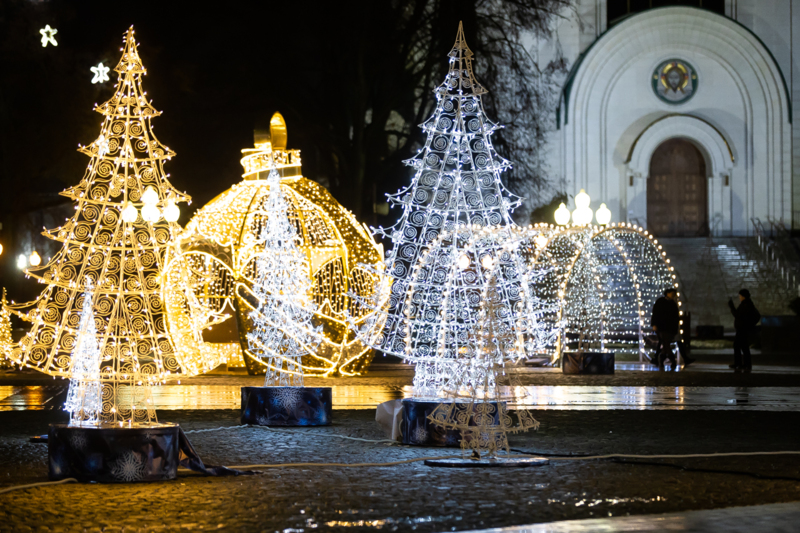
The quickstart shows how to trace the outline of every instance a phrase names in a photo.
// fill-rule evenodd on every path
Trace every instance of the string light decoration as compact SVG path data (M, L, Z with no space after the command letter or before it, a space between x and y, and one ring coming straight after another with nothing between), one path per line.
M247 334L255 329L251 314L260 304L253 290L257 275L258 241L270 214L266 208L270 189L268 176L274 169L280 177L280 189L287 205L287 216L301 240L299 247L306 257L309 267L315 324L322 325L322 339L316 349L302 358L302 372L309 376L356 375L364 372L375 353L350 330L350 321L360 328L375 312L362 303L371 299L383 276L375 267L383 262L383 247L375 243L367 230L320 185L302 176L300 151L287 149L286 123L277 112L271 119L270 133L257 138L255 148L243 150L244 179L200 209L188 223L182 237L181 254L198 282L194 289L198 300L216 316L228 312L235 315L240 338L218 343L205 342L201 349L209 361L243 362L251 373L266 369L265 360L250 352ZM177 296L167 310L170 321L186 321L187 307L178 304L182 298ZM181 341L191 346L192 338L186 330ZM167 290L180 291L180 286L167 284ZM180 275L170 272L170 278L179 279Z
M495 389L494 377L489 372L506 361L515 363L531 354L536 353L555 341L557 328L542 318L555 312L557 307L536 295L536 287L551 271L551 266L525 258L523 248L527 235L517 227L473 227L463 226L454 232L444 232L423 252L419 262L414 266L405 298L405 358L416 363L414 383L414 397L428 399L447 397L447 390L461 398L461 389L473 391L483 384L490 389ZM488 343L483 333L488 319L492 321L492 327L502 328L507 338ZM454 379L463 385L454 388L449 381ZM493 315L485 308L491 302Z
M509 387L506 364L516 363L529 352L539 351L555 341L556 329L539 320L548 310L530 290L548 269L527 259L519 247L527 236L509 217L521 200L504 189L499 175L511 166L492 149L491 136L498 127L486 118L480 97L487 92L475 79L472 69L472 57L460 23L454 48L449 52L450 68L444 83L436 89L437 109L422 127L427 136L425 145L407 164L416 170L410 186L389 197L390 204L403 207L399 221L389 229L377 228L376 233L393 241L384 266L384 286L375 292L376 298L389 293L389 306L386 314L376 314L368 331L374 333L367 341L383 351L416 363L412 398L417 402L438 404L428 420L444 429L460 431L462 449L492 456L507 446L507 432L533 428L537 425L529 413L521 413L517 427L512 424L505 405L513 396L514 387ZM411 402L404 401L404 410L418 410ZM380 299L372 302L377 309Z
M71 375L65 408L70 414L70 425L96 425L100 420L102 409L102 384L100 372L101 362L101 356L93 309L93 297L91 283L87 282L84 294L76 345L71 355Z
M456 41L449 55L449 71L443 84L435 89L437 106L433 114L422 126L427 140L415 157L405 162L416 171L409 186L388 197L391 205L401 207L403 211L397 223L389 228L376 228L376 234L391 240L394 246L385 260L383 286L374 292L378 298L389 293L388 311L375 316L364 332L374 334L366 337L366 342L387 353L406 358L415 357L414 348L408 345L407 336L409 326L406 299L413 270L427 247L443 232L452 232L461 227L468 233L487 226L515 226L509 214L520 204L520 199L506 190L500 179L500 173L509 168L511 164L496 153L491 142L491 135L498 127L485 116L481 98L487 91L475 79L472 69L472 54L465 41L463 28L460 23ZM438 369L423 365L415 371L438 373ZM375 298L369 305L378 310L384 301ZM421 391L427 395L430 391L423 378ZM453 243L464 243L470 239L458 237Z
M48 43L53 46L57 46L58 44L54 37L58 32L56 29L51 28L48 23L43 29L39 30L39 32L41 35L41 41L42 47L47 47Z
M653 236L641 227L627 223L613 223L604 227L588 225L556 227L542 224L528 228L528 232L541 239L536 256L538 260L555 266L554 272L534 289L538 297L551 302L554 294L558 297L557 315L542 320L559 325L561 332L551 354L552 361L557 362L564 350L588 351L609 351L638 355L641 362L646 358L645 336L652 334L649 324L649 316L655 301L668 287L678 288L677 276L663 248Z
M90 70L94 75L91 81L92 84L101 83L109 81L108 71L109 73L109 67L105 67L101 61L96 67L90 67Z
M2 294L2 300L0 300L0 368L12 367L9 357L14 345L12 334L11 317L10 313L6 307L7 302L6 297L6 291L4 287Z
M179 364L184 373L188 375L196 375L210 371L238 354L238 346L233 349L226 345L221 346L204 342L203 331L227 320L231 315L226 309L214 307L218 300L198 297L204 293L203 289L206 285L207 273L202 257L182 253L180 238L177 238L167 252L166 266L162 285L167 326L167 330L172 341Z
M160 115L147 98L142 86L142 77L146 71L139 56L132 26L125 35L121 60L114 69L119 75L112 98L94 109L104 116L98 140L78 150L91 158L81 183L61 193L76 203L75 215L58 228L43 233L64 246L43 267L26 269L26 273L47 286L34 302L7 305L9 309L32 326L12 352L11 359L19 364L54 376L71 377L72 353L80 341L81 294L93 287L93 307L101 356L102 410L98 422L130 425L156 423L156 417L150 397L150 387L180 375L181 369L175 348L167 334L161 290L161 278L166 251L180 227L146 210L147 206L162 207L190 200L171 185L162 165L175 154L157 140L152 131L151 119ZM130 217L131 207L138 216ZM194 355L180 354L184 359Z
M309 296L312 291L308 262L300 247L302 241L296 229L287 216L288 205L284 200L277 171L272 169L268 178L269 193L264 207L268 214L257 246L261 250L256 258L256 279L253 285L253 293L260 303L258 307L250 316L255 328L247 334L249 352L262 360L266 367L265 387L303 387L302 357L314 351L321 338L319 329L312 325L313 312Z
M512 423L505 404L514 401L515 382L506 367L553 343L558 330L539 319L552 310L532 292L550 268L539 263L527 262L520 248L526 236L518 227L462 227L454 232L443 232L422 255L412 274L405 302L406 320L406 358L416 362L413 396L417 399L447 398L436 407L429 419L445 429L460 431L462 449L493 457L502 449L508 450L507 433L537 428L538 424L528 411L517 410L517 424Z

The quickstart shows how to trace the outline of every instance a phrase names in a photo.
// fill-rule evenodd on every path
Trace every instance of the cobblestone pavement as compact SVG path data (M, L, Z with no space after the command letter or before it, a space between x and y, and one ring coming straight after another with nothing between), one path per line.
M525 469L465 469L431 468L420 462L390 467L312 467L269 469L257 476L214 478L184 473L174 482L121 485L75 484L36 488L0 495L0 531L157 531L218 529L236 531L347 531L368 530L429 532L480 529L574 519L659 513L749 505L800 501L800 462L795 455L741 458L681 459L638 461L553 461L547 466ZM512 449L548 454L627 453L647 454L785 450L800 448L800 412L706 411L537 411L540 431L511 437ZM332 438L332 434L383 440L372 411L336 411L334 426L275 431L256 427L189 434L194 446L207 464L242 465L295 462L385 462L452 453L442 449L405 447ZM46 480L46 445L29 443L27 436L46 432L49 423L66 421L63 411L14 411L0 413L0 488ZM160 420L180 423L186 431L238 425L238 412L231 410L162 412Z

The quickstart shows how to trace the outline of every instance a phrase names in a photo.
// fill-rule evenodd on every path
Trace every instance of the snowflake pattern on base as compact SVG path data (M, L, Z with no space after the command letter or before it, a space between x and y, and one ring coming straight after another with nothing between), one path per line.
M82 431L76 431L71 434L69 439L72 447L76 450L83 450L87 447L88 443L88 439L86 433Z
M111 473L116 480L124 482L129 482L138 481L143 478L145 469L145 461L135 452L131 451L127 451L117 459L111 469Z
M428 438L428 431L422 426L417 426L413 431L412 436L412 440L417 443L425 443Z
M275 387L272 401L274 406L285 410L292 413L295 409L297 404L302 401L302 389L298 387Z
M332 416L332 389L328 387L242 387L242 406L241 423L246 424L276 426L317 426L330 424Z

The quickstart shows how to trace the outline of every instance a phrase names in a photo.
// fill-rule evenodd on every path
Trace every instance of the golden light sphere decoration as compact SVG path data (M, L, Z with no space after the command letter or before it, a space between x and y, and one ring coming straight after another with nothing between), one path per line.
M242 150L243 180L218 196L199 210L188 223L168 274L176 282L173 296L166 295L166 300L174 299L175 305L167 305L169 321L176 324L173 339L206 353L207 367L226 362L230 365L244 364L252 374L265 370L262 361L248 353L246 335L254 328L249 315L259 304L252 289L256 274L255 254L259 252L257 242L267 217L265 206L269 190L267 178L271 169L275 169L281 177L280 186L289 207L288 216L302 239L301 249L307 256L312 284L312 299L316 308L313 324L323 327L324 339L316 352L302 358L302 370L306 376L357 375L364 371L374 355L373 351L356 338L348 324L348 318L362 325L375 311L359 303L372 300L374 288L384 285L376 275L365 269L362 265L374 265L377 271L383 265L383 247L373 240L367 228L335 200L325 188L302 176L300 151L287 149L287 129L283 117L277 112L271 119L269 132L257 132L254 148ZM193 318L179 284L180 279L188 277L195 298L205 312L205 317ZM202 340L196 334L198 323L204 331ZM212 327L210 332L202 323L204 319Z

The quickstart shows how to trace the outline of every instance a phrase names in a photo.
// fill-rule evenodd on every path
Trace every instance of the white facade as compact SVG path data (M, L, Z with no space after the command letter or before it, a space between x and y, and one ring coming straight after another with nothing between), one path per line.
M647 185L651 157L661 142L678 137L694 143L705 159L708 182L708 221L712 235L751 235L753 218L778 220L789 226L800 227L800 186L800 152L800 128L792 123L794 109L800 112L800 68L794 69L795 61L800 65L800 0L728 0L725 16L694 8L674 7L654 9L629 17L606 31L605 0L581 0L577 9L583 23L583 29L573 20L564 21L558 29L558 41L573 69L564 86L559 109L559 128L549 141L548 162L555 177L564 181L571 197L584 188L591 196L594 209L603 201L612 210L614 221L627 221L647 226ZM654 94L653 77L658 65L675 58L691 65L697 74L697 87L692 97L679 104L669 104ZM544 59L547 51L539 50L539 57Z

